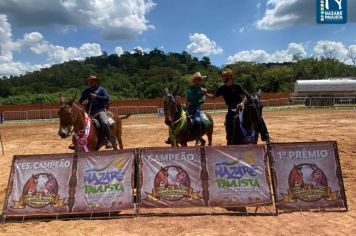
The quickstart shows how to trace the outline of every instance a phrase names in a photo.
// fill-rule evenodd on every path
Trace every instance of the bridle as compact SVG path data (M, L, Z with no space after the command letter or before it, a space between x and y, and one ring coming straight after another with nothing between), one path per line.
M178 117L181 110L180 104L178 102L174 97L173 95L169 94L166 99L165 102L165 112L166 112L170 113L167 115L166 113L166 118L169 116L171 122L169 125L169 126L173 126L178 123L179 123L182 118L182 116ZM172 107L172 106L174 106L173 110ZM176 119L176 117L180 118Z

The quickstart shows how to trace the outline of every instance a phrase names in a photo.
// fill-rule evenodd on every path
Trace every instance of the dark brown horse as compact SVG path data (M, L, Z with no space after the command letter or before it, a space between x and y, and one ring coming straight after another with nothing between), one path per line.
M257 144L259 134L260 134L262 141L269 141L269 136L267 127L262 116L262 111L263 107L258 93L257 95L252 95L248 97L247 102L243 110L236 115L232 141L233 144Z
M101 131L94 126L92 120L86 113L82 107L74 102L74 99L66 103L64 96L60 96L60 108L58 112L60 123L58 134L62 138L67 138L73 133L73 140L74 148L75 152L85 152L98 151L105 143L103 135ZM119 145L120 149L123 149L122 137L122 119L126 119L131 115L127 115L122 117L115 115L108 111L108 117L112 118L116 122L111 127L112 139L111 141L115 150L118 150L117 145Z
M192 132L192 122L190 122L187 112L183 109L177 95L178 87L171 95L167 88L166 91L166 95L164 98L164 106L165 124L169 125L170 132L171 146L178 146L179 143L182 146L187 146L187 141L193 141L197 138L195 136ZM205 126L203 121L202 123L201 128L201 133L202 135L206 134L208 138L208 145L211 146L212 144L213 124L213 120L209 114L204 112L200 112L202 113L202 117L206 117L209 121L211 125ZM205 145L204 139L202 144Z

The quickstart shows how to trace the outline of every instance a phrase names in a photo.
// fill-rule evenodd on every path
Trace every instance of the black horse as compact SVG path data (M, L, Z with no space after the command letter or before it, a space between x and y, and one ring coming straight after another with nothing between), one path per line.
M166 95L164 98L164 108L165 122L169 127L169 138L172 146L178 146L179 143L182 146L187 146L187 142L195 140L195 135L193 135L192 130L193 125L189 116L180 103L177 95L179 88L176 88L172 95L166 88ZM202 119L206 121L205 123L203 120L201 127L201 135L207 134L208 139L208 145L211 146L212 144L213 124L213 120L209 114L204 112L201 112ZM202 146L205 142L203 139Z
M232 137L232 144L257 144L259 133L262 141L269 141L269 135L267 127L262 116L262 112L263 106L260 100L260 95L258 94L248 96L247 103L242 111L239 112L235 117L234 125L234 129Z

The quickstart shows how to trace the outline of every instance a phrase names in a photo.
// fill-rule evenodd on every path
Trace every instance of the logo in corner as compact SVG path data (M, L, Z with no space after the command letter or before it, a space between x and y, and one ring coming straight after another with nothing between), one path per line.
M345 24L347 21L347 0L316 0L316 19L317 23L322 24Z

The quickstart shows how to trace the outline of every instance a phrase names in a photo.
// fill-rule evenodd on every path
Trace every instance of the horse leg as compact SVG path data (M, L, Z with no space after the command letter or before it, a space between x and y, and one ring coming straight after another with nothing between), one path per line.
M213 129L213 125L211 125L208 129L206 135L207 133L208 141L208 146L212 146L212 139Z
M118 150L117 143L117 141L115 140L117 140L115 136L113 135L111 139L112 147L113 145L113 150Z
M123 144L121 136L120 135L117 139L119 146L120 149L123 149Z
M120 149L123 149L122 134L122 122L121 118L117 116L116 120L114 121L116 121L115 128L115 135ZM123 118L125 119L129 117L128 115L127 117Z

